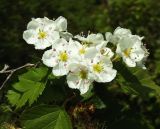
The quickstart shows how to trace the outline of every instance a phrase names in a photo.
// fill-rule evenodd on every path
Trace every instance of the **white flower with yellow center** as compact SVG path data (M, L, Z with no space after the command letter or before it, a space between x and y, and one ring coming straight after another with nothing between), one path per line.
M58 39L53 46L51 50L49 50L45 51L45 52L42 57L42 59L43 63L49 67L53 67L53 70L52 71L55 76L60 76L67 75L69 71L68 68L68 66L71 60L71 54L68 48L68 43L65 39L61 38L62 39Z
M97 82L109 82L113 80L116 76L117 71L116 70L112 68L112 66L113 68L112 63L109 58L101 55L97 55L95 58L91 59L91 61L89 63L89 68L92 74L91 74L93 79Z
M54 41L60 38L59 33L60 32L54 31L55 26L54 21L50 20L49 19L45 17L46 18L42 18L32 19L32 21L28 23L27 29L28 30L24 31L23 35L23 39L29 44L33 44L35 47L35 49L44 49L52 45Z
M129 35L120 39L118 44L117 45L116 53L120 56L121 56L123 60L127 65L127 66L131 67L135 67L136 65L137 64L143 60L146 54L145 49L142 47L144 47L141 41L142 39L142 38L136 35Z
M82 44L86 44L88 46L94 46L98 49L99 49L107 45L108 41L106 40L104 40L104 36L100 33L96 33L98 34L90 34L86 37L78 35L74 37L76 38L82 42Z
M45 17L44 18L40 18L32 19L33 20L29 22L27 26L27 30L23 32L23 38L28 44L32 44L35 45L35 49L44 49L54 44L54 41L60 38L63 38L67 40L68 42L72 35L73 34L68 33L67 30L67 21L64 17L60 16L55 20L51 20Z
M70 68L70 72L67 76L67 82L69 87L73 89L79 89L81 94L85 94L89 89L90 85L92 84L93 80L90 79L89 74L90 74L86 65L81 63L72 63L71 65L70 63L69 70Z
M92 47L85 45L87 44L82 44L79 42L72 39L70 39L69 44L69 48L68 48L71 52L72 57L77 61L81 62L82 61L89 59L87 58L91 59L89 58L94 58L94 57L98 51L97 50L95 46L90 46Z

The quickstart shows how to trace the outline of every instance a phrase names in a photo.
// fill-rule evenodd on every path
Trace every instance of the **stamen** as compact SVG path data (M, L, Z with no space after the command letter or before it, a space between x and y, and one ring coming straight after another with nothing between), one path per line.
M127 48L129 49L125 49L124 52L123 52L126 57L129 57L131 52L132 48Z
M38 35L38 39L44 39L47 35L47 33L43 31L39 30Z
M63 53L62 51L59 55L59 60L65 62L68 60L68 56L65 50Z
M96 63L98 64L94 64L93 67L93 71L99 73L103 71L104 69L103 65L101 64L103 63Z

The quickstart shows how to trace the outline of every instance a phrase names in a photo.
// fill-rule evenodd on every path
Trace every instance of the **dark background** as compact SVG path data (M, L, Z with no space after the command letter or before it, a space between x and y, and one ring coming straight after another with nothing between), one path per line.
M33 46L26 43L22 38L23 31L26 30L27 23L34 17L43 17L56 18L60 16L66 17L68 21L68 31L74 34L78 34L83 31L83 32L87 32L89 30L92 32L99 32L104 33L107 31L113 32L115 28L119 26L130 29L133 33L145 37L144 42L149 50L150 54L149 58L146 63L146 65L156 83L160 85L160 0L13 0L0 0L0 62L0 68L3 68L4 64L8 64L12 68L17 67L29 62L35 62L41 58L42 51L35 50ZM107 121L111 121L114 119L115 121L112 128L119 129L132 129L129 127L134 127L134 129L148 128L151 129L160 129L160 102L154 98L150 98L148 101L144 101L138 98L134 99L119 96L115 96L117 102L124 103L124 108L127 104L131 107L129 112L122 112L121 117L115 114L117 113L108 112L109 116ZM134 117L135 112L139 114Z

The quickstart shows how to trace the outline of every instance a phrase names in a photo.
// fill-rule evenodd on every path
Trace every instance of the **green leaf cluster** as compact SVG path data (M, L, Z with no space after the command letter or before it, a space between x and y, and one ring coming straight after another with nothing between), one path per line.
M23 74L18 76L19 82L13 84L13 90L9 90L7 94L7 97L9 101L12 105L12 106L16 106L16 108L19 108L23 106L28 102L29 105L33 104L33 102L35 102L39 96L40 95L41 95L46 85L47 81L46 74L47 76L48 69L43 67L41 68L34 68Z

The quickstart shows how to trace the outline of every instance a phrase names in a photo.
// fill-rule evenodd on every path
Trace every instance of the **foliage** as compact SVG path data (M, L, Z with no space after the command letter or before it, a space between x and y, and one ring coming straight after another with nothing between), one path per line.
M41 128L50 129L68 129L72 129L71 120L70 122L69 117L65 111L65 110L60 107L51 106L41 105L42 106L37 106L30 109L26 111L22 114L22 121L24 121L24 128L27 129L34 129L36 127L38 129L43 129Z
M46 80L45 78L47 74L47 68L39 68L37 69L32 69L26 73L25 73L20 76L19 77L19 82L15 83L13 86L14 90L9 90L7 96L7 97L9 101L12 105L17 107L18 108L24 106L28 101L29 105L33 104L33 102L37 100L38 96L41 95L44 89L46 84Z

